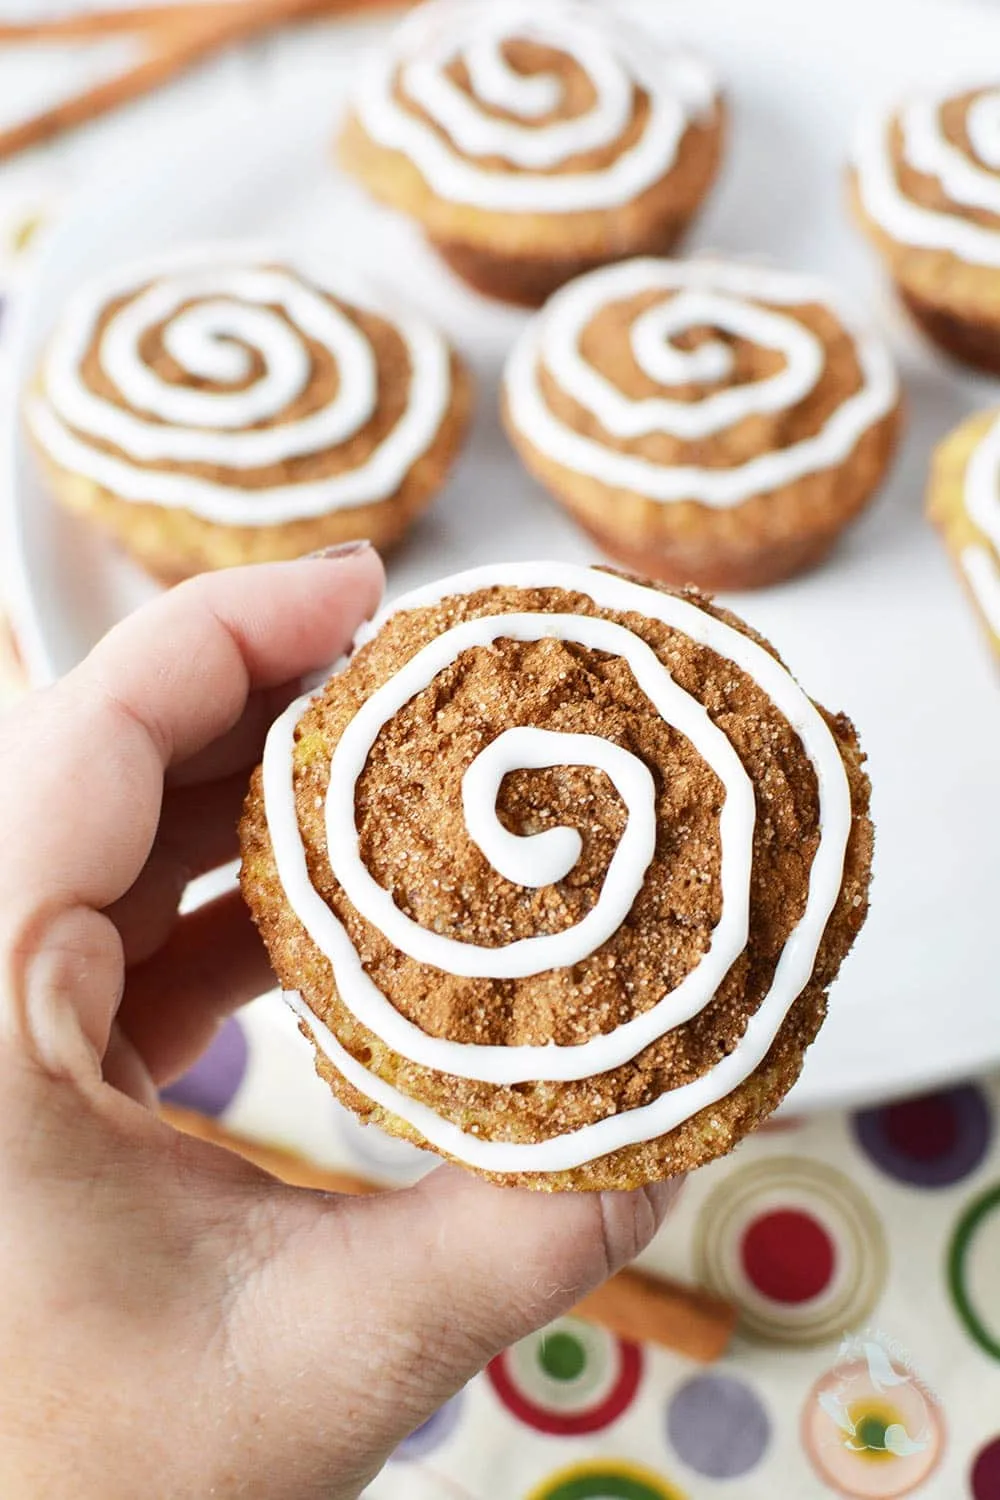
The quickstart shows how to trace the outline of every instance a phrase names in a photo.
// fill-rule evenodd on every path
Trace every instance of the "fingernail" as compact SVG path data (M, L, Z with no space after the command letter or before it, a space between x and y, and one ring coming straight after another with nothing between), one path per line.
M302 560L330 560L343 558L358 554L373 547L371 541L367 539L358 539L344 542L304 554Z

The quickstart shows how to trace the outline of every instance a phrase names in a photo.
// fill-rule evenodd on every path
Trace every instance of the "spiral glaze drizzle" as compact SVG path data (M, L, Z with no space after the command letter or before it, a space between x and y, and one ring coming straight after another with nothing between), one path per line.
M431 0L400 24L388 48L373 56L361 79L355 102L359 119L371 139L410 158L439 197L492 211L562 213L614 208L638 196L672 169L685 131L692 122L712 114L717 98L709 70L688 54L664 50L610 8L574 0L512 0L485 6L474 0ZM505 43L532 41L567 57L587 76L594 102L573 119L552 118L563 96L557 75L520 73L506 60ZM612 147L620 140L623 148L605 167L554 171L584 153ZM648 96L648 113L637 140L623 143L636 109L636 89ZM465 65L470 91L466 92L447 71L457 61ZM495 168L486 159L500 158L516 170Z
M578 851L573 830L556 829L524 839L498 828L495 791L507 772L527 767L582 763L608 771L623 798L629 819L596 906L570 930L489 949L419 928L363 870L354 807L354 789L380 728L464 651L501 639L573 641L623 658L658 714L688 739L718 775L726 793L720 816L722 913L699 964L657 1004L611 1031L571 1046L483 1046L428 1035L398 1012L367 975L342 923L311 883L297 816L292 770L296 727L310 700L300 699L277 721L268 738L262 770L265 810L277 871L286 899L312 940L330 961L339 998L356 1019L397 1054L445 1074L497 1084L592 1077L618 1066L703 1009L746 944L755 810L754 789L732 745L698 700L679 687L651 648L624 625L593 615L514 611L464 620L431 641L361 705L334 749L326 805L327 847L332 871L359 912L404 953L451 974L505 977L540 973L592 953L627 916L653 853L657 825L647 767L631 753L594 735L556 735L529 728L504 733L483 749L465 772L463 796L468 832L503 875L536 885L540 876L561 879ZM687 600L608 574L569 565L536 563L489 567L458 575L398 600L396 610L426 607L452 595L494 587L563 590L583 595L603 610L644 614L706 646L755 680L798 735L815 773L819 800L819 843L812 862L806 906L778 961L771 986L734 1051L692 1082L664 1093L653 1102L533 1144L489 1140L460 1128L361 1066L298 995L288 998L329 1060L363 1094L410 1123L433 1145L477 1167L499 1172L564 1171L620 1147L661 1135L738 1087L763 1060L794 1001L811 977L823 933L839 894L852 818L850 793L839 749L825 720L783 667L757 643ZM535 862L539 836L547 841L541 870Z
M962 209L983 210L1000 216L1000 89L992 88L979 91L968 105L964 125L971 149L968 153L945 135L941 113L950 96L920 96L903 107L897 116L869 118L861 129L855 151L858 193L869 216L899 242L919 248L948 251L971 264L1000 267L1000 226L988 226L962 214ZM953 210L927 207L908 196L899 183L891 149L890 129L897 118L902 138L902 162L916 171L937 179L954 206Z
M538 451L563 467L663 504L690 499L715 508L730 507L845 461L866 431L889 413L898 399L898 385L889 353L877 338L855 327L826 284L809 277L706 260L683 263L640 258L598 270L564 287L526 328L508 360L503 387L512 424ZM816 434L727 467L657 462L642 454L602 443L599 437L569 425L548 404L540 377L543 371L608 434L629 441L660 432L690 442L721 434L750 417L793 409L813 392L827 362L821 340L793 315L763 304L792 307L814 303L830 308L853 336L862 378L860 388L841 402ZM695 383L710 387L700 399L631 398L588 361L581 347L583 333L594 316L610 304L652 293L659 297L634 320L630 335L631 354L642 373L661 386ZM706 327L731 333L782 354L785 363L776 374L716 390L713 386L730 375L732 355L728 345L716 340L686 351L671 342L684 330Z
M55 462L125 499L187 509L213 522L238 525L272 525L384 500L396 491L410 468L433 441L448 410L451 392L450 355L444 340L420 318L388 310L354 273L342 268L319 276L282 257L249 256L241 247L223 246L160 259L115 273L87 286L74 297L54 335L43 365L42 390L28 399L27 421L39 445ZM379 399L379 372L373 347L359 325L336 302L341 302L383 318L401 338L410 366L405 407L394 425L359 464L317 479L257 487L241 484L242 476L302 458L329 454L358 436L375 415ZM331 399L300 417L289 411L308 389L312 372L311 343L321 347L337 371ZM144 358L144 341L156 329L184 380L167 379ZM94 389L83 371L94 350L102 376L119 393L123 405ZM218 478L177 471L183 465L211 465L221 470ZM168 462L173 468L145 467Z

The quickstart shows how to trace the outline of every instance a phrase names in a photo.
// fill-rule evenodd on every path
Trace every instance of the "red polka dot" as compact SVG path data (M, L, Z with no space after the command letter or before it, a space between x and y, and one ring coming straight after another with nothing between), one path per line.
M834 1246L825 1228L811 1215L795 1209L771 1211L751 1223L743 1237L741 1255L745 1273L756 1290L777 1303L798 1304L814 1299L824 1291L832 1279L835 1262Z
M973 1500L1000 1500L1000 1436L981 1451L975 1461L972 1472L971 1481Z
M955 1111L951 1101L944 1093L910 1099L887 1107L883 1112L883 1127L886 1138L902 1155L914 1161L931 1162L946 1156L955 1149L958 1127Z

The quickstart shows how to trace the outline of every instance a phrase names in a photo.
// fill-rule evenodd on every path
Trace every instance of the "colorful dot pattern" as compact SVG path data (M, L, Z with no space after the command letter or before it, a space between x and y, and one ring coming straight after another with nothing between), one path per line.
M708 1285L735 1302L740 1314L739 1332L727 1357L708 1370L657 1346L632 1344L569 1317L509 1350L405 1441L366 1493L366 1500L736 1500L838 1496L863 1500L1000 1500L1000 1083L999 1079L848 1114L781 1121L690 1179L664 1233L647 1256L652 1270ZM294 1109L275 1099L271 1119L300 1122L301 1149L323 1163L403 1184L424 1169L422 1155L359 1125L334 1104L303 1049ZM257 1037L255 1017L248 1011L224 1026L198 1066L169 1090L171 1100L243 1127L266 1088L262 1075L278 1042L273 1026Z
M575 1437L599 1432L617 1422L635 1398L643 1374L643 1353L641 1347L577 1320L563 1319L498 1356L488 1366L486 1376L501 1403L519 1422L536 1431L562 1437Z

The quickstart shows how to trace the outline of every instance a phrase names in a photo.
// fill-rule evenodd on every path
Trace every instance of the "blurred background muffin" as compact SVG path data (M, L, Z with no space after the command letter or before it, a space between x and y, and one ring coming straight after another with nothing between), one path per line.
M471 385L460 360L425 318L397 308L350 270L324 264L320 274L231 245L190 251L116 271L87 285L74 296L53 334L25 406L27 424L60 502L103 528L165 583L211 568L290 557L364 537L385 549L396 543L440 488L462 442L469 413Z
M852 195L859 220L884 260L903 302L925 333L952 356L995 373L1000 373L1000 87L989 85L956 93L918 94L887 116L868 121L859 136L852 173Z
M895 450L901 399L889 352L872 332L857 328L832 289L819 280L749 265L644 259L601 269L562 288L526 329L506 362L503 401L505 424L526 465L612 558L667 582L716 589L743 589L770 584L818 564L875 493Z
M561 283L591 267L639 253L664 253L676 243L712 184L722 155L723 111L710 70L692 54L665 47L612 4L593 5L583 0L513 0L485 5L476 0L433 0L408 17L363 71L339 143L340 159L377 197L416 219L451 267L481 292L509 301L537 306Z

